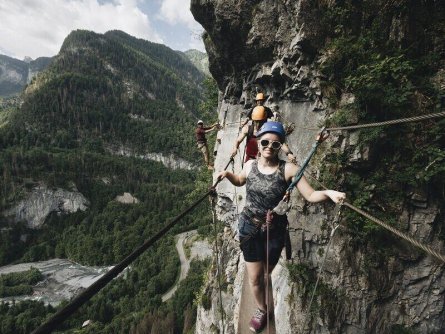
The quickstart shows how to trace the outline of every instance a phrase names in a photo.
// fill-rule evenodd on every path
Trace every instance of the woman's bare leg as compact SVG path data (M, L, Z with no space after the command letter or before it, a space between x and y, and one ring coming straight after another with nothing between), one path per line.
M249 282L250 287L255 300L258 306L261 310L266 311L265 291L264 276L264 269L263 262L246 262L246 266Z
M266 265L264 262L263 264L264 282L267 282L269 287L264 289L265 293L265 305L269 304L269 312L273 312L272 311L274 307L273 298L273 294L271 293L272 290L272 283L271 274L275 266L276 265L270 266L268 271L266 271ZM268 294L267 294L269 290L271 292Z

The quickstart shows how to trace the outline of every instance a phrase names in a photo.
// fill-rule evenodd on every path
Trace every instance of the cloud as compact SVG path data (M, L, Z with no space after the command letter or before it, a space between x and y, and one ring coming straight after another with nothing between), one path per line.
M162 43L162 39L152 26L147 16L137 7L137 0L115 0L108 2L93 0L17 0L13 1L5 0L0 0L0 50L4 50L8 55L22 59L26 56L34 58L41 56L52 56L57 54L65 38L72 30L79 29L91 30L100 33L115 29L122 30L133 36L155 42Z
M163 0L160 10L159 17L163 20L167 22L172 25L180 23L187 25L188 29L194 30L198 29L202 30L201 26L195 21L192 14L190 10L190 0Z

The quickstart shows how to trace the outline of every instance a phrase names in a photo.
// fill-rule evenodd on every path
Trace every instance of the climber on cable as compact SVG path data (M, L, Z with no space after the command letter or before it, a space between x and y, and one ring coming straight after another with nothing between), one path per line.
M240 246L245 260L249 283L253 296L258 307L250 321L249 326L252 331L258 333L265 328L267 321L267 310L269 310L269 316L273 316L273 303L270 299L266 305L266 287L265 282L271 282L270 275L277 263L284 245L286 228L288 223L286 214L280 215L271 212L283 198L293 178L298 173L298 167L294 164L279 159L278 154L285 140L285 131L281 123L268 121L264 124L256 134L258 148L261 153L259 158L247 161L239 175L228 171L223 171L218 175L218 179L226 178L234 185L240 187L246 184L246 204L240 215L238 225L238 233L240 241ZM345 193L332 190L315 191L303 176L297 184L297 188L305 199L310 202L319 202L329 199L336 203L345 199ZM266 226L266 215L269 222ZM269 264L267 269L265 263ZM267 232L269 236L267 241Z
M246 137L245 155L244 162L245 162L251 159L256 159L259 153L257 140L256 139L256 133L267 120L269 114L264 106L259 105L254 107L250 117L252 121L248 124L244 125L242 129L240 134L236 140L234 147L231 153L231 156L234 157L237 153L239 147ZM291 162L295 162L295 158L292 152L289 148L286 143L283 143L282 150L286 155Z
M213 169L213 165L210 161L209 156L209 152L207 144L207 140L205 134L214 130L215 129L219 128L219 123L216 123L209 127L204 127L204 123L202 120L198 120L197 124L197 128L195 130L195 135L198 149L202 152L206 164L208 169L211 170Z
M244 127L249 121L250 120L252 120L252 116L253 112L257 106L263 106L267 114L267 119L275 120L276 115L275 115L269 107L265 106L264 105L266 99L264 93L257 93L256 97L255 98L255 106L249 110L249 111L246 116L246 118L243 122L240 127Z

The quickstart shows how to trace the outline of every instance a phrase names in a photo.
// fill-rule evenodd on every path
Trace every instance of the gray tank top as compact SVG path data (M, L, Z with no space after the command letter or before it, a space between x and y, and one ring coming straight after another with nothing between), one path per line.
M246 180L246 204L243 210L243 213L250 217L264 218L268 210L276 207L283 197L287 189L288 185L285 179L285 161L280 160L279 166L275 172L269 175L261 173L258 169L258 161L256 160L252 163L252 168Z

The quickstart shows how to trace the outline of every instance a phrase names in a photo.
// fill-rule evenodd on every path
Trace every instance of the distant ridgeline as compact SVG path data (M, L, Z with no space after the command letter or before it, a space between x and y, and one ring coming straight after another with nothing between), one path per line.
M59 53L47 68L32 79L20 98L21 103L0 102L0 266L13 262L37 261L56 257L67 258L87 265L106 265L115 264L159 230L168 218L176 216L192 200L200 185L203 189L209 176L195 170L169 169L159 162L145 160L135 157L146 153L157 153L184 159L195 164L200 159L194 143L193 130L198 117L210 122L216 106L217 86L194 66L186 54L115 31L99 34L87 31L74 31L66 38ZM160 310L161 295L174 284L179 267L179 262L172 237L162 240L133 265L127 279L120 278L86 306L78 317L72 319L64 328L79 327L86 318L95 321L95 333L129 332L148 312L159 313L159 319L177 319L168 326L182 329L185 309L189 320L194 319L193 290L184 290L188 297L168 303L181 303ZM22 201L39 192L47 193L58 189L81 193L88 201L87 210L65 215L50 213L41 229L30 229L26 221L15 221L4 213ZM29 302L9 308L0 307L0 327L8 332L29 333L44 318L39 305ZM209 210L203 205L171 232L175 233L209 224ZM139 201L132 204L118 203L115 197L129 191ZM41 312L19 324L17 313ZM195 279L202 280L201 269ZM123 148L127 156L119 155Z
M18 94L22 91L28 82L38 73L42 71L47 67L48 67L53 58L49 57L40 57L34 60L27 61L26 58L24 61L9 57L4 55L0 55L0 97L7 97Z

